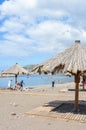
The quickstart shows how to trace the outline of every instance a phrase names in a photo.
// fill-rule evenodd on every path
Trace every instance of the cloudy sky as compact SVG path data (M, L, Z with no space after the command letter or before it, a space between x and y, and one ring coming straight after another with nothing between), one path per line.
M2 70L5 68L7 68L16 63L18 63L22 66L30 64L37 64L42 62L46 60L56 54L60 52L66 48L71 46L75 41L76 40L81 40L82 45L86 45L86 4L85 0L0 0L0 70Z

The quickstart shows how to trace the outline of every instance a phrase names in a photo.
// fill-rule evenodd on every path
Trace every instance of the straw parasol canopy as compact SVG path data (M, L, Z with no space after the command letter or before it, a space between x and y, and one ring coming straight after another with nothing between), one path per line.
M17 80L17 76L21 74L28 74L28 71L19 65L18 64L17 62L16 64L11 67L8 69L2 72L1 75L2 77L8 75L10 76L8 77L12 77L14 74L15 78L15 83Z
M11 77L15 77L14 73L13 75L8 74L4 74L0 73L0 78L6 78Z
M80 40L76 40L74 44L69 48L60 53L48 60L39 65L32 70L33 72L46 73L51 73L53 74L61 72L63 73L67 73L67 72L74 76L75 80L75 100L74 107L77 111L78 107L78 103L79 87L80 77L82 74L83 76L86 71L86 47L81 45L80 42Z

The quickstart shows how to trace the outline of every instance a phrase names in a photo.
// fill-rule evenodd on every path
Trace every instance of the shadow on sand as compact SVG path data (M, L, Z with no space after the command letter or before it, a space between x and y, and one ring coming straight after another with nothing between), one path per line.
M49 107L53 107L55 108L50 111L53 112L64 113L68 113L68 112L76 114L82 114L86 115L86 101L83 100L79 101L79 109L76 111L75 112L74 105L74 101L73 100L71 101L60 101L57 100L50 102L46 105L44 106Z

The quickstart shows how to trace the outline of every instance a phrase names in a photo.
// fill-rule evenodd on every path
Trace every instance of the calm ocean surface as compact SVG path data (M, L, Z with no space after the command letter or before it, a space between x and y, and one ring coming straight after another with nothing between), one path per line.
M54 81L55 79L55 83L60 83L73 82L74 81L74 77L71 77L63 75L41 75L33 74L35 75L30 75L28 76L24 75L18 76L18 79L17 79L19 83L22 79L24 81L25 85L25 86L36 87L34 86L39 86L40 88L40 85L49 84L51 85L53 79ZM12 79L12 83L14 88L15 82L15 78L13 77L11 78L4 78L0 78L0 88L7 88L8 86L8 81L11 79Z

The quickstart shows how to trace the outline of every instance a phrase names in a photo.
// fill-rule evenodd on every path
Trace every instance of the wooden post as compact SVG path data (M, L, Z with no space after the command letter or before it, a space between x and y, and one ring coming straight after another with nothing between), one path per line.
M84 83L85 81L83 76L83 83L82 81L83 85L83 91L84 89Z
M79 92L78 93L79 88L79 84L77 83L75 83L76 87L75 85L75 100L74 107L76 111L78 108L78 104Z
M17 75L15 75L15 85L17 81Z
M75 110L78 110L78 104L79 92L79 87L80 77L80 73L78 71L77 74L75 76L75 101L74 106Z

